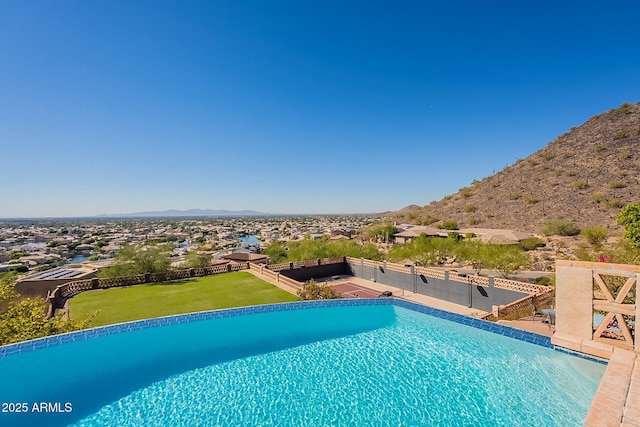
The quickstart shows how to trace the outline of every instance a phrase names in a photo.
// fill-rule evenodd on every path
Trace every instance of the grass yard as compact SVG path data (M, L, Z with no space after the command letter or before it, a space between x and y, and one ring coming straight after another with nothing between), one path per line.
M245 306L282 302L297 301L297 297L270 284L246 272L234 272L175 282L141 285L84 292L69 300L69 313L72 318L90 317L94 312L99 312L92 322L92 326L99 326L135 320L200 311Z

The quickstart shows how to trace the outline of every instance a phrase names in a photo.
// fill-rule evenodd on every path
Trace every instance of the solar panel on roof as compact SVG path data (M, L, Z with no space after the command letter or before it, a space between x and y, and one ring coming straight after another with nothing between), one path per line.
M82 274L84 272L80 271L69 271L67 277L74 277Z

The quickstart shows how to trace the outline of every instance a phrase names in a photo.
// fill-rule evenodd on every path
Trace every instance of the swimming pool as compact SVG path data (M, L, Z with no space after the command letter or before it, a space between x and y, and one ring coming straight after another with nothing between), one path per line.
M25 413L1 412L0 425L43 423L47 425L407 425L581 425L605 369L605 365L412 310L440 312L393 299L294 303L193 314L131 323L0 348L1 401L28 405ZM510 329L482 321L483 326L506 334ZM33 411L33 404L45 403L45 412ZM471 323L481 321L460 316L453 319ZM536 340L535 336L515 332L523 339Z

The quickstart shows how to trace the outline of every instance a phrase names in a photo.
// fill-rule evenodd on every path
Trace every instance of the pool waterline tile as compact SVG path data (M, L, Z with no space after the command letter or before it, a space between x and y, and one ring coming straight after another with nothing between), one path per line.
M550 337L516 329L511 327L439 309L418 304L410 301L394 298L353 299L327 300L292 302L246 307L225 309L161 317L105 326L82 331L78 331L50 337L46 337L24 342L0 346L0 358L16 353L82 340L129 331L188 322L253 314L293 310L305 308L319 308L324 307L347 306L392 305L484 330L493 333L559 351L579 357L603 363L601 359L578 353L565 351L552 345Z

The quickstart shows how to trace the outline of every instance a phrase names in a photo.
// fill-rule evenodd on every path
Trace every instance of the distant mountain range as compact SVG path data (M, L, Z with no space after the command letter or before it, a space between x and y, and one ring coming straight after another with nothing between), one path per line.
M237 217L260 216L267 216L271 214L249 210L234 211L226 210L196 209L190 209L188 210L176 210L154 211L149 211L132 213L118 214L103 214L96 216L103 218L135 218L168 217Z
M446 221L456 221L460 227L512 228L524 231L536 232L544 222L556 219L572 220L580 227L597 225L613 229L620 229L615 220L621 208L628 204L640 202L640 103L632 104L626 103L619 107L590 118L584 124L572 128L538 151L495 174L477 181L453 194L424 206L412 205L385 215L394 217L395 221L434 226Z

